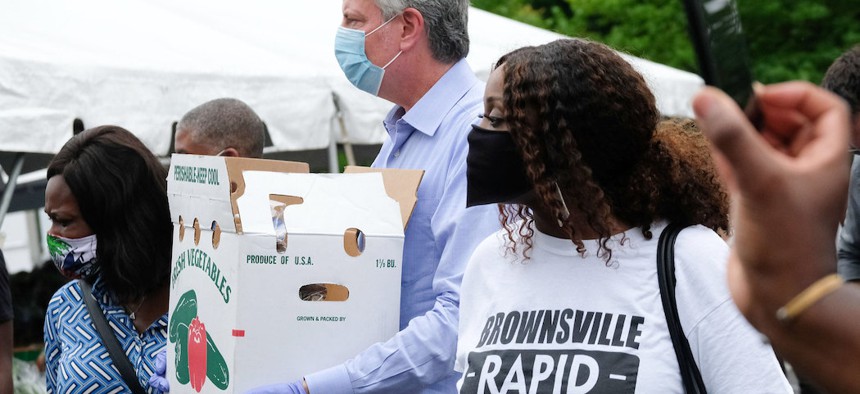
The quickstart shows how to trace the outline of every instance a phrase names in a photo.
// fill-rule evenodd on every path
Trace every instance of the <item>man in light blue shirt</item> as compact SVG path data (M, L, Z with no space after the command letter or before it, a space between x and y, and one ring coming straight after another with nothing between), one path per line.
M466 174L467 136L471 125L482 111L484 83L477 79L464 59L468 51L467 18L468 0L343 0L343 19L336 44L336 54L347 77L359 88L396 103L383 123L389 135L372 166L383 168L424 169L425 173L418 191L418 201L405 233L401 298L400 332L386 342L375 344L344 364L305 376L304 381L258 389L258 393L275 392L325 394L352 393L455 393L458 375L453 369L457 337L460 282L467 262L475 246L492 232L499 229L498 212L495 206L482 206L466 209Z

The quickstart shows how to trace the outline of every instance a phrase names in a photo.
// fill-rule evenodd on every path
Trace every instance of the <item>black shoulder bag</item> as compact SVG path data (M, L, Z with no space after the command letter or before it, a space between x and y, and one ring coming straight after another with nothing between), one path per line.
M102 342L107 349L113 362L125 383L134 394L146 394L146 391L141 387L131 362L122 350L121 346L107 322L102 310L93 296L91 287L85 280L79 280L78 282L82 290L84 300L92 320L98 332Z
M674 266L674 246L677 236L684 227L672 223L667 226L660 235L657 252L657 268L659 285L664 312L680 370L685 391L688 394L705 394L706 390L701 374L693 357L688 341L684 334L678 313L675 295L676 280Z

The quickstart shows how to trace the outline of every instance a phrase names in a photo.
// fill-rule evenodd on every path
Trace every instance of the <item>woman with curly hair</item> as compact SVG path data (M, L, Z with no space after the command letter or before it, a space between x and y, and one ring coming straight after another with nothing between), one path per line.
M469 136L467 201L470 205L499 203L503 231L487 238L475 251L462 281L456 369L464 374L459 383L460 393L509 392L533 393L586 392L672 393L684 390L663 307L657 277L657 239L670 222L686 226L679 234L674 248L677 301L681 324L707 388L713 393L792 392L773 353L736 310L725 284L725 263L729 248L715 231L728 231L728 199L702 146L667 122L657 133L659 117L654 98L641 75L607 46L582 40L560 40L538 47L525 47L501 57L487 83L484 114Z
M61 273L72 280L58 290L49 302L44 326L47 388L50 393L83 392L145 392L156 394L162 392L147 383L154 370L155 357L166 344L172 228L166 191L167 171L141 141L128 131L117 126L103 126L84 131L70 139L48 165L45 195L45 211L52 223L48 231L47 240L52 260ZM85 289L91 289L90 297L96 300L97 313L102 313L124 354L130 362L135 376L121 376L117 366L121 363L109 353L94 325L94 320L85 303Z

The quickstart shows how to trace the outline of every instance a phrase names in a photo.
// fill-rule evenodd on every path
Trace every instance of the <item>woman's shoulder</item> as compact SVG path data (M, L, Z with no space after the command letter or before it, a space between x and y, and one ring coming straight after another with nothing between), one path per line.
M517 244L517 252L512 252L509 247L508 233L503 229L492 233L478 243L473 252L469 261L467 269L476 270L486 270L499 265L500 262L505 261L509 262L517 260L517 256L521 255L522 244Z
M728 257L729 247L725 240L710 228L700 225L694 225L683 229L678 235L675 244L675 253L676 259L686 260L690 259L700 261L710 261L723 265Z
M726 279L726 271L729 252L729 246L718 234L706 227L698 225L685 228L678 236L675 246L675 272L677 280L676 293L680 312L688 317L681 319L695 323L685 324L685 331L693 328L703 318L726 302L731 302Z
M80 285L77 280L72 280L60 287L53 295L46 308L46 327L53 324L58 328L63 316L69 316L69 314L74 314L79 310L84 307L82 293Z
M49 308L52 308L62 304L66 304L71 302L82 303L82 290L78 281L79 280L71 280L59 288L53 295L49 303Z
M490 234L477 244L473 252L473 259L479 258L483 260L494 257L499 258L505 254L505 248L507 244L507 232L503 229Z
M705 240L709 240L713 241L718 240L724 244L726 242L721 238L719 234L710 228L700 224L696 224L687 227L682 230L679 236L692 237L698 239Z

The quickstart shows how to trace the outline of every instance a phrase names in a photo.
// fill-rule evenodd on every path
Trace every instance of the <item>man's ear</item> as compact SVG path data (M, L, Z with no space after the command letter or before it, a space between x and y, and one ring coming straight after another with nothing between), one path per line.
M415 46L420 40L424 39L425 35L425 29L423 15L417 10L413 8L406 8L402 13L402 17L404 21L404 27L402 33L402 37L400 49L404 51L408 50Z
M232 147L229 147L225 149L219 154L219 156L226 157L240 157L240 154L237 149L236 149Z

